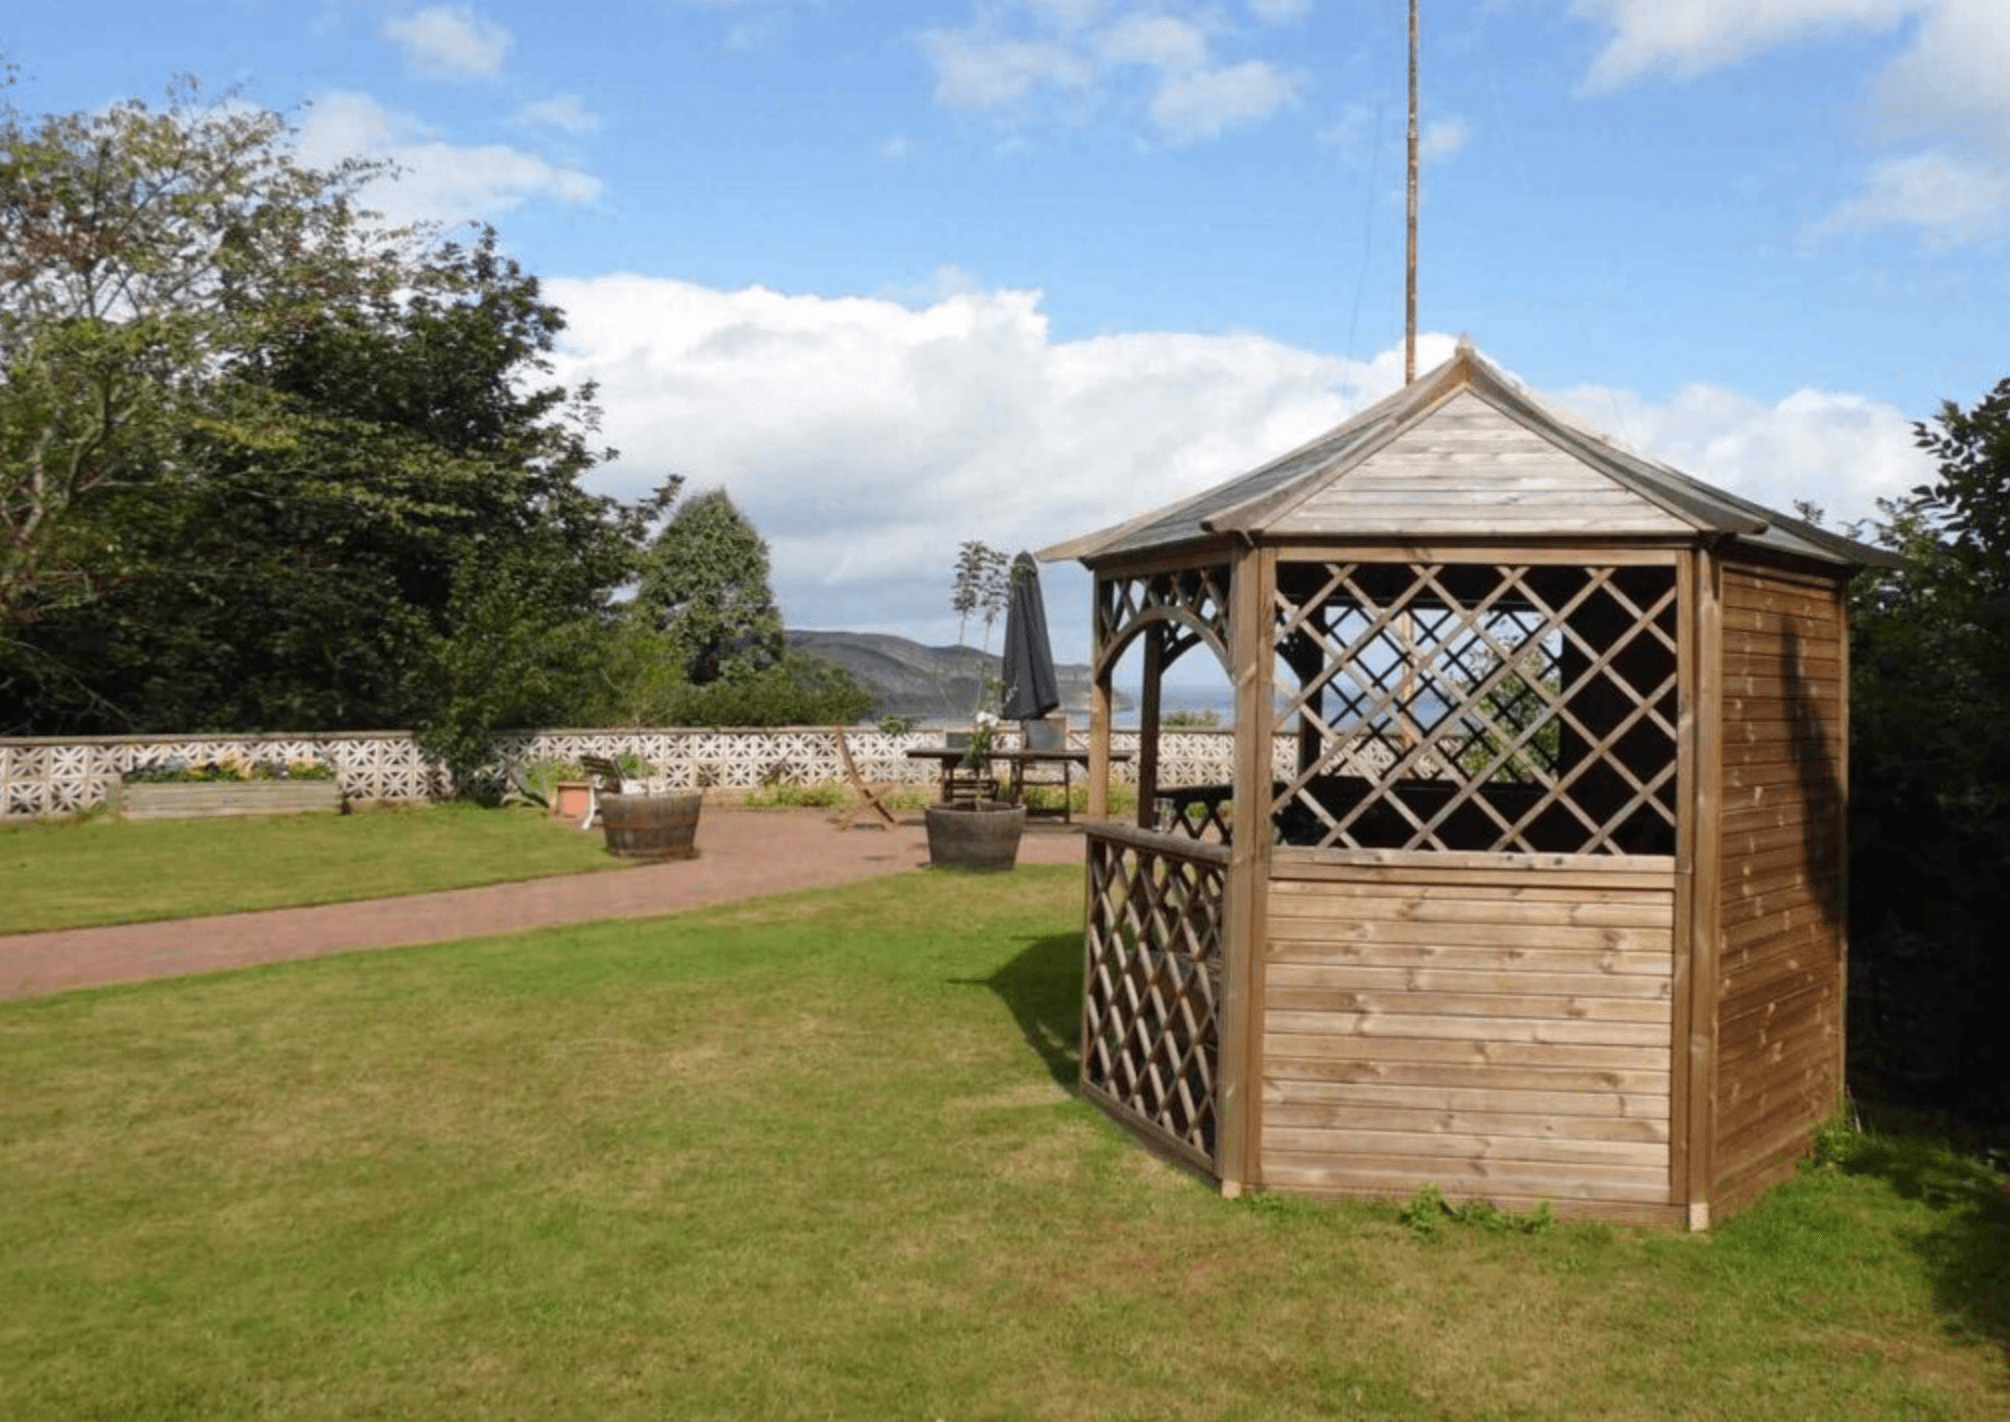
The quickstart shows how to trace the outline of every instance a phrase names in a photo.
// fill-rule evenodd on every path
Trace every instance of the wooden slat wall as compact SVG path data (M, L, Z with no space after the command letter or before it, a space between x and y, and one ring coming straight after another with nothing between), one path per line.
M1554 535L1562 533L1690 534L1690 527L1471 394L1461 392L1417 428L1405 432L1279 519L1270 532L1281 537L1342 533L1356 537L1367 535Z
M1319 1192L1406 1197L1421 1183L1519 1208L1547 1198L1565 1210L1664 1219L1672 1209L1670 1162L1674 871L1560 872L1526 868L1324 867L1317 877L1292 878L1280 862L1270 882L1263 1004L1261 1179L1265 1185Z
M1842 839L1845 832L1846 682L1842 587L1761 567L1726 567L1722 574L1724 695L1718 876L1721 904L1716 993L1717 1052L1711 1217L1717 1221L1791 1170L1842 1093L1843 973Z

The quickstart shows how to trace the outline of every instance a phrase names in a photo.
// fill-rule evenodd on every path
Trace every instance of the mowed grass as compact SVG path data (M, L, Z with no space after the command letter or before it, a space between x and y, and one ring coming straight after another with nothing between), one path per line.
M1565 1223L1533 1235L1448 1223L1421 1235L1390 1206L1228 1201L1157 1161L1070 1092L1079 976L1080 871L1027 869L989 879L921 873L671 917L333 958L0 1006L0 1418L731 1418L1970 1419L2007 1410L2004 1182L1921 1142L1870 1143L1845 1167L1810 1172L1708 1238Z
M603 839L531 809L497 810L449 804L362 811L348 815L304 814L126 822L104 817L0 826L0 933L99 925L364 899L621 867L604 849Z

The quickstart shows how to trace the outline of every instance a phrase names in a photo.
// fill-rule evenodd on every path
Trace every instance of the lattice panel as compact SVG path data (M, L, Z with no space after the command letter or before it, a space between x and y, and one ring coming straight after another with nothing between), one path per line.
M1216 1092L1224 882L1224 870L1218 862L1092 838L1090 848L1091 907L1086 942L1084 1083L1139 1126L1211 1164L1215 1158L1217 1119Z
M1592 853L1672 853L1676 811L1676 589L1672 568L1321 563L1281 567L1274 625L1278 659L1299 681L1282 714L1300 726L1299 753L1272 805L1287 843L1354 848Z

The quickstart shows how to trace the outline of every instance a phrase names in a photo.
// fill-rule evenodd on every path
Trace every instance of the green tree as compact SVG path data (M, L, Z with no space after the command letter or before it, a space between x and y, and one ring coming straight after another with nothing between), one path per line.
M205 105L192 82L182 81L159 112L132 100L96 112L24 120L11 105L0 111L0 629L69 602L87 601L129 567L123 543L122 496L173 471L173 427L207 385L260 332L363 290L391 288L401 274L403 233L364 234L349 199L374 168L359 162L320 172L293 162L281 118L228 101Z
M766 543L721 488L686 499L651 543L643 560L636 600L636 612L675 643L689 684L697 687L766 670L781 663L784 644L782 620L769 583L769 555Z
M549 382L549 351L564 319L486 230L466 244L371 228L349 205L361 166L314 174L291 163L282 120L230 105L200 109L188 91L166 115L128 104L98 115L10 123L4 169L0 336L8 362L0 397L0 491L6 502L0 702L17 709L11 729L49 732L437 725L458 745L475 725L536 718L573 645L593 645L613 620L612 593L634 576L639 549L667 494L631 507L584 492L580 479L611 452L595 448L593 394ZM535 665L485 654L498 645L541 658ZM479 590L501 579L512 584L508 599Z
M1873 533L1909 560L1905 568L1864 574L1852 588L1851 810L1852 1060L1876 1094L1900 1094L1998 1124L2010 1121L2010 1052L2000 1026L2010 1008L2010 956L2002 951L2003 925L2010 922L2010 569L2010 380L1968 410L1948 402L1933 423L1916 426L1918 442L1939 461L1938 477L1903 504L1885 504Z
M184 83L159 113L133 101L90 115L0 118L0 699L6 731L53 733L408 726L470 784L501 727L579 720L825 719L861 696L836 669L785 656L764 544L721 491L677 505L678 478L633 505L586 493L583 478L613 452L596 447L595 392L552 383L549 357L564 319L486 229L459 243L427 230L382 228L353 205L369 164L316 171L294 163L285 120L233 102L206 104ZM617 605L616 590L640 582L635 606Z

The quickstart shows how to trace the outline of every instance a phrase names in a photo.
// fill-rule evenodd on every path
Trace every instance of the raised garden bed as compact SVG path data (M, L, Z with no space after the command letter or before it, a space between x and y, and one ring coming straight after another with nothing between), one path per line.
M340 811L344 801L338 781L326 779L129 783L122 779L113 783L107 801L114 813L131 820L171 818Z

